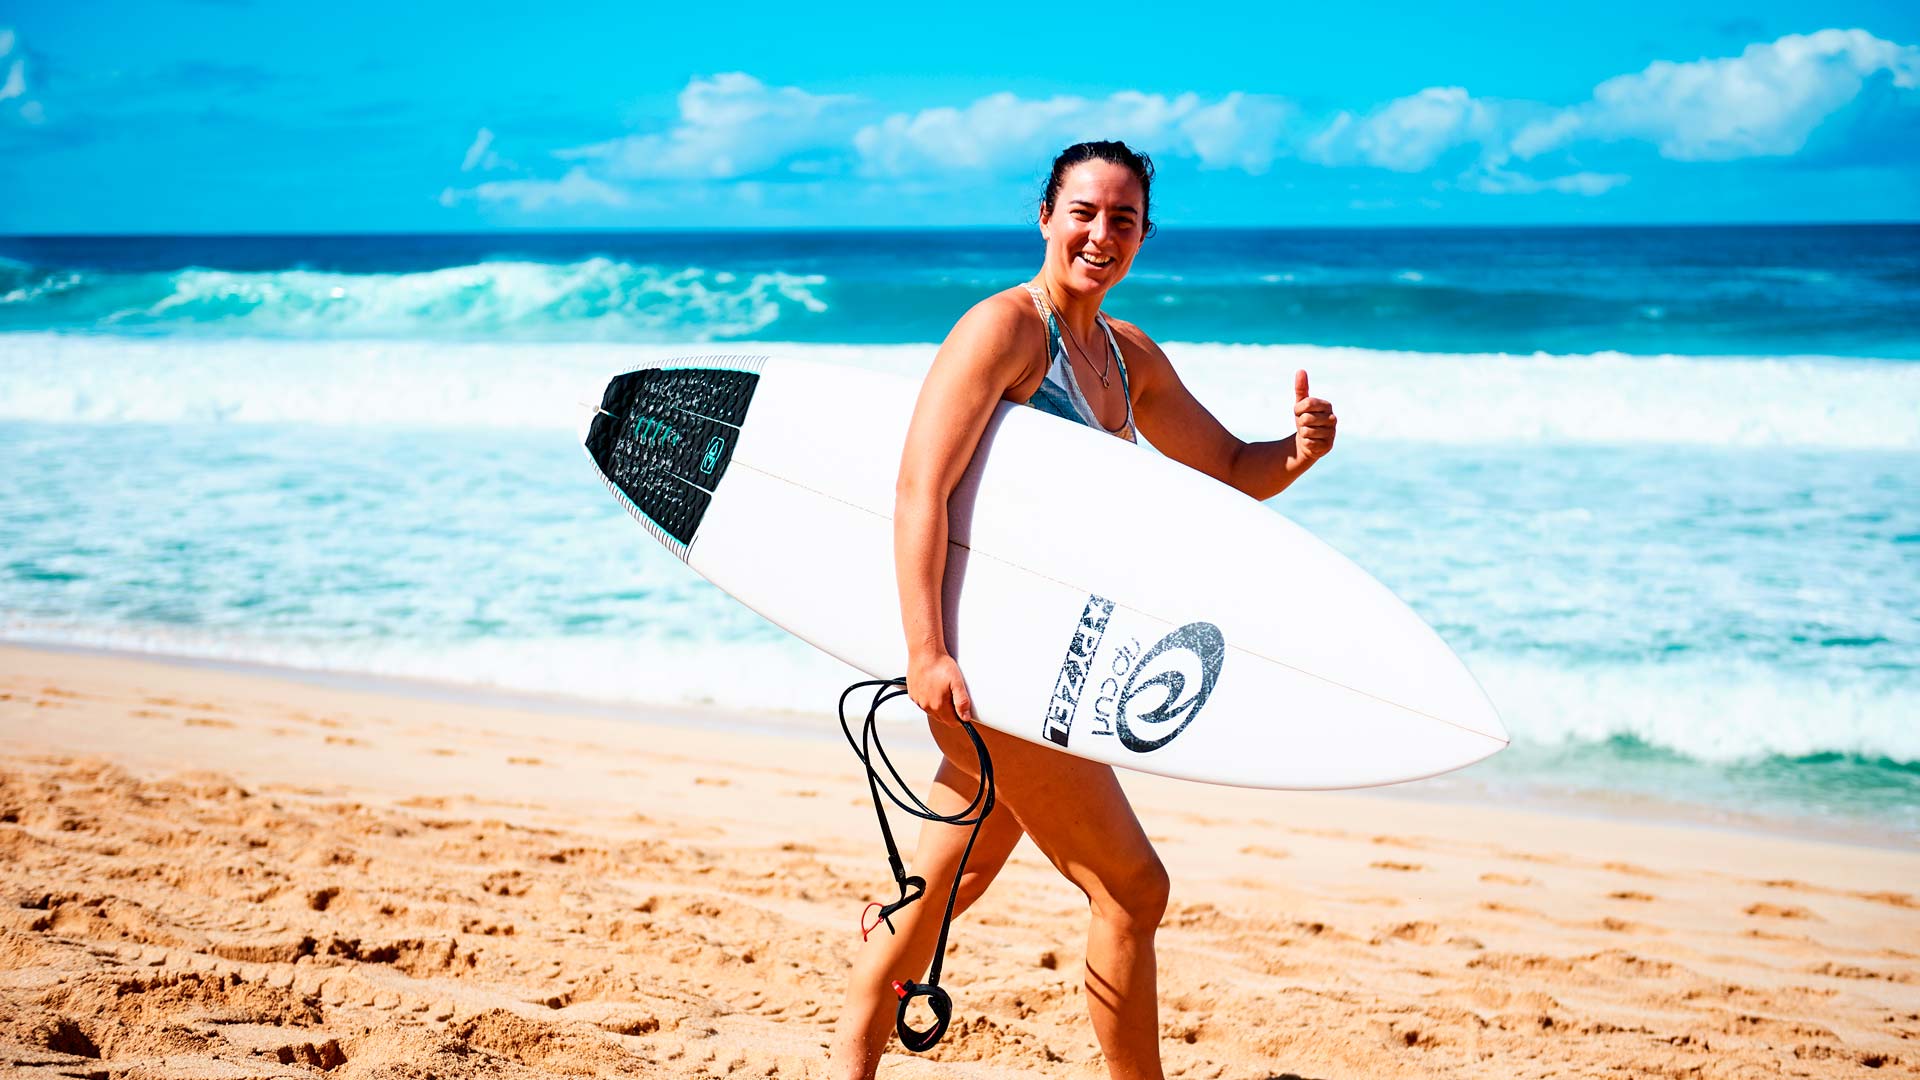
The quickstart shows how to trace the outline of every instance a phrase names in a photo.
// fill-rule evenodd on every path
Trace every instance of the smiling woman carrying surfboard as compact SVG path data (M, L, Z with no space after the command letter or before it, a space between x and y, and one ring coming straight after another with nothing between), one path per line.
M901 457L894 522L896 571L908 654L909 696L926 712L944 756L927 802L938 813L964 812L979 785L973 748L956 721L973 719L973 701L961 666L948 647L942 603L949 542L948 503L1000 401L1021 402L1131 442L1137 429L1167 456L1260 500L1284 490L1334 445L1337 420L1329 402L1308 396L1306 372L1296 374L1295 432L1276 442L1246 443L1234 437L1187 391L1160 348L1139 328L1101 315L1105 294L1123 279L1151 228L1151 161L1117 141L1073 145L1056 157L1039 207L1046 257L1034 280L979 302L949 333L922 385ZM1154 936L1168 899L1168 876L1109 766L990 730L981 732L992 755L998 798L967 858L955 908L961 911L981 895L1024 833L1089 898L1091 917L1086 953L1086 1002L1112 1077L1160 1078ZM900 913L898 933L871 935L857 960L835 1039L836 1070L847 1077L871 1077L894 1022L893 982L919 979L932 959L939 924L925 904ZM970 837L968 829L928 821L910 863L932 897L945 895ZM1084 531L1080 543L1101 544L1103 529ZM1063 473L1056 481L1069 490L1079 478Z
M1098 313L1149 231L1150 164L1118 142L1072 146L1057 161L1039 208L1047 257L1034 280L983 300L954 328L923 382L785 357L718 355L655 361L612 379L590 424L585 445L610 489L667 550L757 612L862 671L891 682L875 698L906 692L928 713L944 758L927 801L907 808L927 819L908 876L883 829L901 900L879 907L889 934L873 934L859 957L836 1035L835 1069L869 1077L887 1040L889 1011L908 1049L930 1048L945 1028L952 1004L938 985L938 947L949 921L909 901L928 893L961 910L978 896L1025 834L1090 898L1086 1000L1114 1076L1158 1077L1153 935L1166 900L1167 878L1110 769L1115 765L1203 782L1272 788L1323 789L1395 783L1463 767L1506 746L1506 732L1477 683L1429 626L1358 566L1260 502L1284 489L1334 444L1335 416L1296 372L1293 435L1255 444L1234 438L1188 393L1159 348L1136 328ZM1167 456L1133 446L1136 429ZM984 776L997 763L999 807ZM853 740L873 775L872 746Z

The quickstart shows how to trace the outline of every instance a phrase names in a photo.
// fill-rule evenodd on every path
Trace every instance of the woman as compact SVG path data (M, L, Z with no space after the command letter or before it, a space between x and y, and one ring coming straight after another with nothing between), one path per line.
M925 713L944 756L927 803L944 815L965 809L979 785L975 752L956 721L973 719L966 680L944 640L941 602L948 534L947 501L998 402L1017 401L1132 441L1137 429L1166 455L1261 500L1279 493L1333 446L1336 420L1328 402L1307 396L1306 372L1296 372L1295 434L1274 442L1246 443L1233 436L1186 390L1161 349L1137 327L1099 314L1105 296L1125 275L1152 226L1149 210L1152 162L1118 141L1070 146L1055 159L1040 205L1039 224L1047 252L1034 280L989 297L967 313L947 336L923 384L907 436L897 486L895 541L897 577L909 655L908 694ZM981 895L1024 833L1090 901L1085 981L1087 1006L1112 1077L1160 1080L1154 935L1168 899L1168 876L1109 767L982 728L994 762L998 802L982 828L961 882L955 911L963 910ZM931 961L943 906L936 900L910 907L893 917L898 933L872 935L858 956L837 1032L833 1059L841 1076L871 1078L893 1026L896 1001L891 982L921 978ZM921 831L911 868L926 879L926 897L945 897L969 834L964 827L929 822Z

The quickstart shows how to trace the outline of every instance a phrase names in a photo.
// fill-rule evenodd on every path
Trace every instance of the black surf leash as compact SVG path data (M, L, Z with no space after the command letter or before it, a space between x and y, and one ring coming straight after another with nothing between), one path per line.
M909 814L922 820L972 828L954 876L927 981L896 980L890 984L899 1000L895 1029L903 1045L916 1054L932 1048L942 1038L951 1020L952 998L938 985L961 879L981 827L995 805L994 771L986 745L972 723L959 721L978 755L980 786L968 807L952 815L939 814L913 792L880 744L876 719L882 704L907 694L905 678L856 682L845 690L838 701L841 727L850 745L865 767L881 833L900 898L889 904L871 903L861 917L863 940L882 923L895 934L891 916L924 896L926 885L924 877L907 875L881 799L882 794ZM875 688L859 740L855 740L846 710L848 697L867 687ZM924 997L936 1020L927 1030L912 1029L906 1016L912 1001ZM881 779L875 760L891 775L898 792ZM868 924L865 914L878 908L878 917Z

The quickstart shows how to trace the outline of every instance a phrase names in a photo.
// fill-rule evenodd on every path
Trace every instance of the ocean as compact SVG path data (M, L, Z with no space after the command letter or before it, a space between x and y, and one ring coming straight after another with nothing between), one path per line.
M1370 569L1433 624L1481 679L1515 736L1514 747L1464 774L1473 789L1618 806L1676 807L1709 820L1813 825L1908 846L1920 835L1920 226L1382 230L1167 230L1149 241L1107 308L1156 336L1196 395L1243 437L1288 433L1293 370L1303 367L1342 419L1338 449L1272 505ZM1030 277L1041 252L1029 229L859 232L507 233L489 235L0 238L0 640L144 652L629 703L749 707L830 732L833 695L853 675L720 594L657 547L607 495L576 442L583 409L609 375L643 358L738 346L917 375L952 322L979 297Z

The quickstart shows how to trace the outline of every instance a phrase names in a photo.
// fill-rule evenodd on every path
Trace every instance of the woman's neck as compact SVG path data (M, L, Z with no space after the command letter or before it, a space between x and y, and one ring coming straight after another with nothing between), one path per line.
M1062 288L1044 266L1035 279L1058 317L1082 343L1091 340L1096 327L1096 319L1104 299L1105 290L1089 294L1078 294Z

